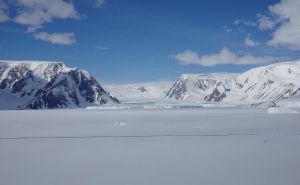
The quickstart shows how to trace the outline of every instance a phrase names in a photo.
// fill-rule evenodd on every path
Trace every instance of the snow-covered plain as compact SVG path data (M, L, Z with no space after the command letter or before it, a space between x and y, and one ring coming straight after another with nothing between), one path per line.
M0 111L0 184L7 185L100 185L197 185L201 184L208 185L300 185L300 114L268 114L267 109L225 108L194 108L196 109L128 110L100 110L92 109L17 111Z

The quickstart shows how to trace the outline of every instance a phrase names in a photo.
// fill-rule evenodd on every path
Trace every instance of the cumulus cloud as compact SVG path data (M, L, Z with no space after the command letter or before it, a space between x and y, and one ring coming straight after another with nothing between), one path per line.
M102 7L105 3L106 5L106 1L104 0L95 0L95 6L98 8Z
M253 47L259 45L260 43L255 41L248 37L246 37L244 41L244 44L247 46Z
M271 46L275 46L276 47L281 46L286 47L293 50L300 50L300 1L298 0L281 0L280 2L274 5L270 6L269 5L269 10L272 15L276 17L278 22L280 22L280 24L278 28L276 28L272 36L274 37L267 43Z
M256 65L272 63L278 60L274 58L267 56L259 57L261 56L255 56L248 54L240 56L229 50L229 49L225 47L218 53L207 55L199 56L196 52L189 50L185 50L184 52L176 54L176 55L172 57L180 63L180 64L185 65L193 64L210 67L211 66L228 64L239 65Z
M50 34L46 32L37 32L39 33L34 33L34 35L35 39L44 41L49 42L53 44L68 45L72 44L76 42L75 35L74 33L54 33Z
M75 10L73 3L71 1L57 0L16 0L15 6L19 7L21 9L17 12L17 16L13 19L14 22L25 25L29 27L28 31L33 31L38 28L41 28L44 23L52 22L54 18L55 19L66 19L70 18L75 19L81 18L80 17L79 13Z
M54 44L68 45L72 44L76 42L75 35L74 33L48 33L40 30L44 24L52 22L57 19L81 19L80 15L75 9L73 2L70 0L11 0L3 1L5 0L0 0L0 22L4 22L9 20L13 22L18 24L25 25L27 29L26 33L31 33L35 39L45 41ZM8 17L8 11L13 8L14 17Z
M0 0L0 22L5 22L9 20L10 20L10 19L7 13L8 6L7 5L3 0Z
M270 46L275 47L284 47L293 50L300 50L300 0L279 0L279 2L275 4L268 6L268 10L264 13L260 13L256 15L257 18L257 22L248 21L237 19L234 22L235 25L243 25L252 27L256 27L262 31L271 31L273 37L266 43ZM245 44L249 46L255 44L249 40L245 40Z

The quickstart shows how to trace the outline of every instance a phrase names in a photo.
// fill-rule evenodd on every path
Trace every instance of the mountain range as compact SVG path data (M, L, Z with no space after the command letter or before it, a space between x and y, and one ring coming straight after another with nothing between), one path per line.
M207 103L246 104L251 104L274 103L280 100L286 99L293 97L299 96L300 92L300 61L292 61L290 62L284 62L253 68L243 73L221 73L199 74L183 74L174 82L158 82L123 85L107 86L107 90L111 92L112 95L116 95L122 101L145 101L157 100L171 102ZM148 98L144 98L145 94Z
M86 71L76 68L72 68L66 67L64 63L60 62L24 61L0 61L0 109L36 109L73 108L109 104L117 104L124 102L142 102L205 103L223 104L242 105L240 104L253 105L266 104L271 105L288 100L289 104L299 99L300 95L300 61L284 62L253 68L243 73L221 73L199 74L183 74L175 81L154 82L116 85L106 85L104 89L97 80Z

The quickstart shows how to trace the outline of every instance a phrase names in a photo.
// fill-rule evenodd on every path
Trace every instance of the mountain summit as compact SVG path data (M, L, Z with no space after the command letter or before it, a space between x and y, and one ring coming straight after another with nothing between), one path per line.
M0 95L1 103L0 108L11 109L19 109L66 108L84 107L88 105L96 105L112 103L120 103L117 99L111 96L100 86L99 82L86 71L75 68L68 68L61 62L48 62L26 61L0 61Z

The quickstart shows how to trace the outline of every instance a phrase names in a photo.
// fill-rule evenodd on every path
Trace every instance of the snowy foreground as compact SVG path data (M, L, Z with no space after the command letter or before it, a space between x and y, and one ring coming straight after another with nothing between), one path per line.
M300 114L292 112L282 112L271 109L268 114L267 109L219 108L187 108L189 109L149 110L102 110L92 109L21 111L0 111L0 185L7 185L203 185L300 185Z

